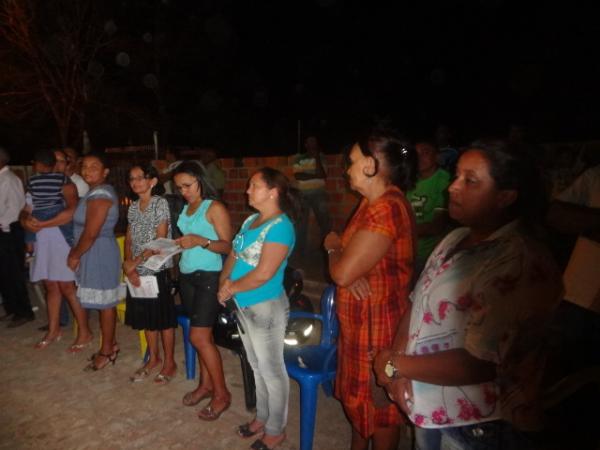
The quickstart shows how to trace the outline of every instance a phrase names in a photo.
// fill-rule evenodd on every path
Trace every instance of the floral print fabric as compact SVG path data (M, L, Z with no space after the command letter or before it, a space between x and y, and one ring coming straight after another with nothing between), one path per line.
M459 426L500 419L504 419L523 429L535 429L538 424L537 398L539 381L543 365L543 340L545 328L553 310L560 300L562 291L559 273L550 256L542 246L525 236L520 230L519 223L515 221L501 228L474 247L458 251L454 248L468 235L468 228L455 229L434 250L411 296L413 302L406 353L410 355L424 355L452 349L464 349L477 358L496 363L498 376L496 381L466 386L440 386L412 380L413 394L410 418L418 426L428 428Z

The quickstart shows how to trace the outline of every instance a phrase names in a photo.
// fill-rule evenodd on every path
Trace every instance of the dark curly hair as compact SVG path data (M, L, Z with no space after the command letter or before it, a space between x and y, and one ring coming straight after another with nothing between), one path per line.
M361 139L357 143L363 155L373 157L375 161L375 172L369 176L374 176L380 171L382 162L384 163L388 171L391 183L395 185L405 192L414 187L418 173L418 160L415 148L409 141L399 135L396 131L382 128L376 128Z

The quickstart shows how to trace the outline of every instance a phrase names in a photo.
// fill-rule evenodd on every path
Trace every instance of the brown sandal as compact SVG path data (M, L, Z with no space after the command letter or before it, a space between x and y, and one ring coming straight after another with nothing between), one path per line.
M213 408L212 403L207 406L198 412L198 418L205 421L214 421L218 419L231 405L231 399L229 399L222 408L221 410L217 411Z

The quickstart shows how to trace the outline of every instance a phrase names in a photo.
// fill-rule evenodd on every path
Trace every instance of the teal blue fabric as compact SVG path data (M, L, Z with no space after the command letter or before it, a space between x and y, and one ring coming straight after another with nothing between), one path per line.
M259 216L255 214L245 221L233 242L233 249L237 257L234 264L230 278L233 281L237 280L254 270L260 258L260 247L255 254L248 257L243 253L248 253L248 248L260 240L259 236L263 230L268 229L263 242L278 243L288 247L288 253L273 277L262 285L255 289L235 294L236 301L241 308L250 306L279 297L284 293L283 278L288 259L295 245L295 232L293 224L286 214L282 214L253 229L249 228Z
M213 225L209 223L206 217L206 213L213 200L203 200L200 206L192 216L187 216L188 205L185 205L178 219L177 224L183 235L192 234L201 236L211 240L218 240L219 238ZM188 274L198 270L209 271L220 271L222 268L222 258L220 254L211 251L198 246L184 250L179 263L180 272Z

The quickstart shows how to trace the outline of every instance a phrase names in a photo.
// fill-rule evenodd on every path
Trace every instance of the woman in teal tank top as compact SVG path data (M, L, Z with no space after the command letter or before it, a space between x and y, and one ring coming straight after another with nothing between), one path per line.
M181 300L191 323L190 341L197 351L201 374L199 385L196 389L185 394L182 401L185 406L194 406L206 398L211 398L210 404L198 412L198 417L203 420L214 421L231 405L231 396L225 384L221 356L213 340L212 329L216 319L219 307L217 297L219 277L222 267L222 255L230 253L231 247L232 232L229 214L224 205L218 201L212 199L213 195L207 183L203 181L201 168L194 161L184 161L174 171L173 181L187 203L180 214L177 224L183 235L175 241L184 249L179 263L180 273L179 279Z

